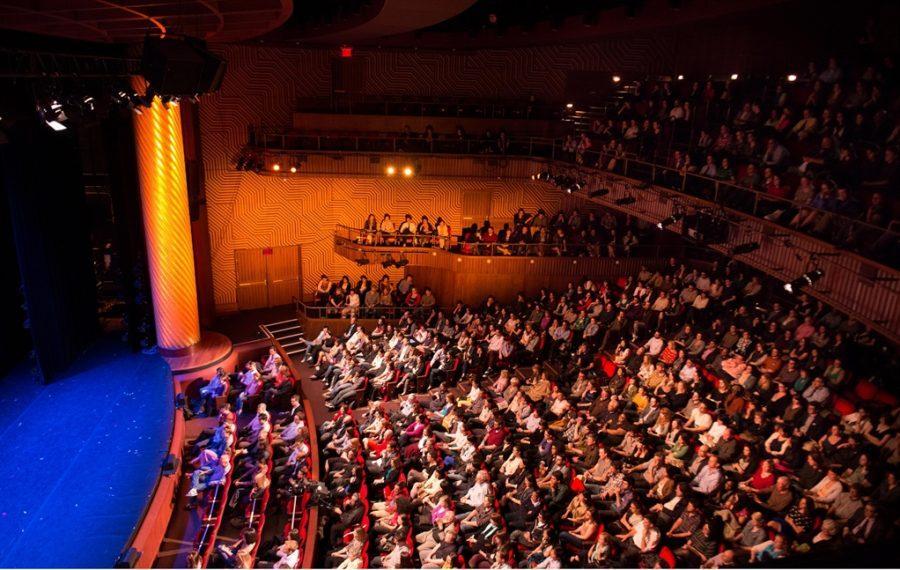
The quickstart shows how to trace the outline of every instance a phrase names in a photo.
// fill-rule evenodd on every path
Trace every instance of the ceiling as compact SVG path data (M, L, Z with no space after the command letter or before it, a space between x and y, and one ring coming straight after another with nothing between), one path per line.
M187 35L214 42L235 42L257 37L277 28L287 21L293 10L293 0L0 0L0 27L29 33L106 43L133 43L141 41L148 35Z
M521 46L589 40L610 35L642 31L663 26L687 26L703 20L747 12L790 0L544 0L0 0L0 28L47 36L111 44L136 44L149 35L187 35L213 43L258 42L280 45L335 46L345 43L402 48L450 49Z

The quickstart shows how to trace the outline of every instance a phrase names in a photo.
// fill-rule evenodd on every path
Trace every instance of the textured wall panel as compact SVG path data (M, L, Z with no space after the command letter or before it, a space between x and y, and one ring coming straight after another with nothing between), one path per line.
M563 195L540 183L488 181L468 179L417 179L298 177L283 178L245 173L235 173L228 192L208 192L215 302L219 311L233 309L236 301L234 253L236 249L261 248L270 246L301 245L303 290L307 296L323 272L337 278L345 274L354 279L364 273L375 280L385 273L378 263L359 268L355 263L333 254L333 228L338 224L360 227L370 211L380 218L387 211L396 220L407 212L417 218L423 214L448 220L454 233L460 231L461 197L464 192L482 192L491 194L490 210L482 213L499 222L510 220L520 203L533 210L540 207L551 213L559 208ZM393 269L386 272L394 279L402 275L402 271Z

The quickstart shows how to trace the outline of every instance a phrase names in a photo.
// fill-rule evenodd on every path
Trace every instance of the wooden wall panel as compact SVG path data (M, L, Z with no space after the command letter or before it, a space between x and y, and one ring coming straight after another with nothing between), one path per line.
M379 261L361 268L351 260L334 254L333 231L336 224L361 227L368 213L373 212L378 217L388 211L395 219L408 212L417 218L424 213L432 217L441 216L450 221L454 233L460 230L455 221L460 219L462 194L466 192L492 196L491 212L510 219L515 209L501 211L509 205L521 203L553 212L560 206L561 193L550 191L543 183L460 179L442 179L334 178L315 176L278 177L242 172L236 174L233 192L208 192L215 303L219 313L237 309L234 250L283 246L301 246L304 299L308 299L322 273L335 278L348 274L354 280L363 274L376 280L386 273L395 280L402 276L402 269L383 270Z
M441 305L448 306L459 300L471 304L480 304L487 295L493 295L501 302L512 302L520 291L532 296L542 288L562 290L570 283L577 283L586 276L595 280L616 279L625 273L637 273L642 264L654 269L665 261L660 259L622 258L583 258L575 260L570 258L521 258L460 256L448 253L442 253L435 256L417 256L411 258L411 265L407 266L407 273L412 276L415 284L432 288Z

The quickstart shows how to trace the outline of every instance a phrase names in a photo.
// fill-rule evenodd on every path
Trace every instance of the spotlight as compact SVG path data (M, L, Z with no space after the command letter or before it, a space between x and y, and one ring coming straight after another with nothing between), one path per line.
M395 261L394 264L395 267L400 268L404 267L409 264L409 260L405 258L402 258L402 259Z
M683 218L683 214L678 214L676 213L665 218L657 223L657 228L662 229L675 223Z
M564 106L568 109L572 109L574 106L574 104L572 103L568 103Z
M276 172L280 171L281 168L279 163L274 163L271 168L272 170Z
M390 176L394 176L396 173L396 167L392 165L388 165L385 170L386 175Z
M384 269L387 269L394 266L395 264L394 260L390 257L386 258L381 264Z
M684 80L684 75L682 74L680 74L677 76L677 80L682 81L680 80Z
M757 242L747 242L749 243L740 244L733 247L730 252L732 256L745 254L750 253L759 249L761 245Z
M795 74L790 74L787 76L787 80L790 82L795 82L797 79L797 75Z
M414 169L410 166L405 166L403 169L402 173L404 177L412 177L414 174Z
M619 83L621 80L621 76L617 75L613 75L612 77L612 81L615 83Z
M592 198L598 198L606 195L610 193L610 190L606 188L602 188L591 192L589 195Z
M614 203L621 206L633 204L636 202L636 198L632 196L627 196L615 200Z
M732 80L737 80L739 77L740 76L736 73L735 73L730 76L731 81Z
M290 168L290 172L292 173L296 173L297 171L297 167L295 166L291 166Z
M804 274L800 277L788 283L785 283L784 288L786 292L793 294L799 291L802 287L811 285L823 277L825 273L820 269L815 269Z
M537 174L538 175L533 175L532 178L541 181L550 181L551 177L551 175L549 171L542 171Z
M364 256L356 260L357 265L360 266L368 265L370 262L370 260Z

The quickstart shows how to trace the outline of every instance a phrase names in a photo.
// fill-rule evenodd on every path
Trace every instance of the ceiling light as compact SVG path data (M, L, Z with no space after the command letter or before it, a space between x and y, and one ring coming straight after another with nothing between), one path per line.
M615 83L619 83L621 81L621 77L618 75L613 75L612 77L612 81Z
M677 80L684 80L684 75L680 74L677 76Z
M567 109L572 109L574 106L574 104L572 103L568 103L565 105Z
M737 80L739 77L740 76L736 73L735 73L730 76L731 80Z
M795 74L790 74L786 77L789 82L793 82L797 80L797 75Z

